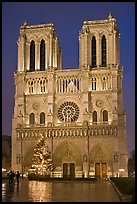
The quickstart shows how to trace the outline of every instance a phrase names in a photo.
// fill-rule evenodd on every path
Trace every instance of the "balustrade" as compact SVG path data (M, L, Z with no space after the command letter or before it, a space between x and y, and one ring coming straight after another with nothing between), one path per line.
M44 136L46 138L51 138L51 137L55 138L62 137L66 138L71 137L109 137L113 137L118 136L118 130L117 132L118 127L115 125L107 125L103 126L93 125L91 126L74 126L76 127L69 126L69 128L67 127L59 127L53 126L52 128L46 127L32 127L34 128L28 127L24 127L26 126L20 127L18 126L17 130L16 128L17 134L17 139L21 139L22 136L22 139L36 139L40 137L40 135Z

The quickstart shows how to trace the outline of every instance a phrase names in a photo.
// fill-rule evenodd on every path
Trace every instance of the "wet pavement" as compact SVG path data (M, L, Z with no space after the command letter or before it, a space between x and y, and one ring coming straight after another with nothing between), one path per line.
M7 179L3 179L2 184L2 202L120 202L119 196L118 195L109 181L103 180L98 180L94 182L87 182L61 181L52 182L48 181L49 182L41 181L29 181L28 178L21 178L18 186L15 182L15 185L9 185L8 181Z

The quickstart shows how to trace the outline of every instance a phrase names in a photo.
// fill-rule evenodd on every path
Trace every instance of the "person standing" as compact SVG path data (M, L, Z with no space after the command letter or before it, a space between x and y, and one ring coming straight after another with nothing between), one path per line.
M16 180L18 185L19 183L20 174L19 171L17 171L16 176Z
M10 170L7 175L9 179L9 184L14 184L14 179L15 175L14 171Z
M10 170L7 175L9 179L9 184L12 184L12 170Z

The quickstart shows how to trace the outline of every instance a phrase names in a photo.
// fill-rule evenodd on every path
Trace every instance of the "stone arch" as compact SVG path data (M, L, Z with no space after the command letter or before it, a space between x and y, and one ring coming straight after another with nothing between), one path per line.
M91 112L93 113L94 110L97 111L98 118L98 122L99 120L101 123L102 119L102 114L103 110L107 110L108 112L108 118L110 122L112 117L112 112L113 110L109 100L109 98L105 97L94 97L92 100L92 107ZM91 120L92 122L92 117Z
M59 166L60 166L65 162L73 162L77 165L75 166L81 166L82 164L82 158L81 154L77 148L72 142L68 141L63 141L65 142L60 143L55 150L53 156L53 162L56 167Z
M39 33L39 35L37 37L38 42L39 42L43 39L45 42L46 43L47 43L49 39L49 35L46 33L42 34L44 33Z
M99 37L99 33L96 31L92 31L94 32L91 32L89 36L90 36L90 41L94 35L96 38L97 41Z
M101 40L102 38L103 34L106 38L106 40L108 40L108 36L109 34L108 30L103 30L101 31L100 31L99 35Z
M31 35L27 37L27 42L30 44L32 40L35 42L37 42L37 35L33 33L32 35L31 33Z
M112 161L112 154L110 150L106 147L107 146L101 143L98 143L98 144L94 146L90 152L89 157L89 159L91 163L100 162L104 162L111 163Z

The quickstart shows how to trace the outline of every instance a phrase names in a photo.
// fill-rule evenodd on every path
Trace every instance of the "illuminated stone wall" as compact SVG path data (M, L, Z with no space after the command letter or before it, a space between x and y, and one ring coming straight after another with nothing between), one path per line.
M33 150L42 134L45 139L52 156L53 162L56 167L53 173L58 176L63 176L63 163L75 163L75 176L94 176L99 174L99 176L119 176L119 170L124 169L121 176L127 176L127 160L126 127L126 113L125 115L122 94L122 87L123 67L120 66L119 57L119 32L115 20L110 13L106 20L84 21L82 28L79 35L79 67L71 69L62 69L61 49L59 45L59 41L53 24L29 25L26 21L20 29L20 35L18 41L18 71L14 73L16 90L15 95L15 103L12 124L12 169L26 172L30 167ZM45 65L44 70L40 70L40 63L42 55L41 48L42 40L44 41ZM30 58L35 54L35 70L30 70ZM35 44L35 49L31 51L32 40Z

